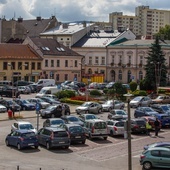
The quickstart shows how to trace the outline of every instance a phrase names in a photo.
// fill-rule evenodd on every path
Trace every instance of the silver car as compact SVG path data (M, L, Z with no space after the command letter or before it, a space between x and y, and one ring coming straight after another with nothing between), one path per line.
M40 104L41 108L44 109L51 105L51 104L46 102L39 98L30 98L26 100L28 100L28 101L35 104L36 106L37 103Z
M102 111L102 105L96 102L86 102L84 103L80 106L75 109L75 110L77 114L92 113L101 113Z
M125 103L118 100L109 100L107 101L103 104L102 105L103 111L109 111L109 112L113 109L124 109L125 105Z

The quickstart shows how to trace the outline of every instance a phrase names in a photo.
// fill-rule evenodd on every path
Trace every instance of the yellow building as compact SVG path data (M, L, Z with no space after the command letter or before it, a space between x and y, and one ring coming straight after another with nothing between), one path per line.
M43 58L34 51L29 45L17 44L0 44L0 80L13 80L14 82L18 80L35 81L35 83L38 79L42 70L41 71L42 63Z

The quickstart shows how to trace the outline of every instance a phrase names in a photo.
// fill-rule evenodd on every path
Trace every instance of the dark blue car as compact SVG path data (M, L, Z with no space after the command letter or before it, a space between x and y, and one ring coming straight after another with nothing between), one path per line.
M16 99L15 102L19 105L21 106L21 110L35 110L35 104L32 103L27 100L21 99Z
M6 139L5 140L6 146L13 146L17 147L18 150L20 150L27 147L35 147L37 150L39 145L38 140L36 135L33 131L29 130L17 130L15 131L14 131L7 135Z
M170 115L168 114L155 114L154 116L158 118L158 119L161 123L161 125L162 127L166 127L170 126Z
M159 113L157 112L153 109L150 107L137 107L135 111L134 112L134 117L136 118L144 116L151 116Z

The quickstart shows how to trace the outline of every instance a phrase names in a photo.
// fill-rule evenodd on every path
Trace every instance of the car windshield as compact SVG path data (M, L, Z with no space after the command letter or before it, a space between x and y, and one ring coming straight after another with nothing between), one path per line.
M104 122L96 122L94 126L96 130L97 129L105 129L106 127L106 123Z
M66 131L55 131L57 132L52 132L54 133L54 137L68 137L68 135Z
M83 103L82 106L85 107L89 106L91 104L87 103Z
M74 126L69 128L70 132L84 132L83 128L80 126Z
M109 105L113 104L113 101L109 100L110 101L106 101L105 104Z
M162 109L165 111L169 111L169 110L168 106L162 106Z
M86 118L87 120L92 119L96 119L98 118L94 115L87 115Z
M116 111L116 114L119 115L127 115L125 112L120 110L121 111Z
M42 99L38 98L37 101L40 102L44 102Z
M24 133L20 136L28 138L31 137L35 136L35 133L34 132L30 132L28 133Z
M47 110L52 110L56 108L56 106L50 105L50 106L45 109Z
M151 108L148 107L144 109L146 112L155 111Z
M79 121L78 118L74 117L68 117L68 120L72 122L74 122Z
M20 127L20 129L25 129L29 130L30 129L34 129L34 127L30 124L21 124Z
M143 98L141 97L137 97L132 100L134 101L139 101Z
M63 120L52 120L51 123L53 125L57 125L64 124Z
M31 103L27 100L22 100L23 104L29 104Z

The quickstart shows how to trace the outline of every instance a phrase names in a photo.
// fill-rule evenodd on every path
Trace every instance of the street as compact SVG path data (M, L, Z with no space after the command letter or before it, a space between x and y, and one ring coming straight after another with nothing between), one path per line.
M93 139L92 141L87 139L85 144L77 144L71 145L68 150L56 148L49 151L44 147L40 146L39 149L24 149L20 151L13 147L7 147L5 144L5 138L8 133L10 133L11 124L17 120L8 120L6 121L0 121L0 129L1 133L0 144L0 169L5 170L12 170L17 169L17 165L22 170L39 170L41 167L41 170L87 170L111 170L111 169L115 170L119 169L124 170L128 170L128 141L123 136L115 137L108 137L108 140L98 139ZM145 134L138 134L132 135L132 170L143 170L139 163L139 159L140 155L143 150L143 146L147 144L152 143L159 141L170 141L170 133L169 129L163 129L157 138L153 136L153 137L146 136ZM35 115L35 111L23 111L19 114L25 115L23 121L30 121L37 128L37 118ZM97 115L104 120L107 118L107 112ZM45 119L39 118L39 126L41 129L43 122ZM25 95L21 97L26 99L30 95ZM34 115L27 118L25 118L27 114ZM133 109L131 109L131 114L133 114ZM72 109L76 106L70 106ZM154 131L150 134L154 135ZM0 114L6 114L5 112Z

